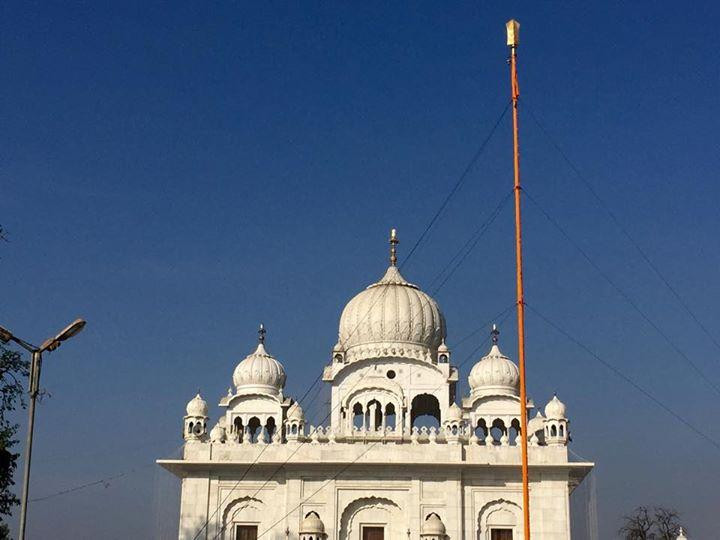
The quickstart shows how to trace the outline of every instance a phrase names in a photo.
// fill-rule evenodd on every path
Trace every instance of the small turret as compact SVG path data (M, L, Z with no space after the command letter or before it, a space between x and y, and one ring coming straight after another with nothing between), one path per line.
M446 529L440 517L435 513L431 513L426 518L421 528L420 537L421 540L446 540Z
M304 430L305 422L304 413L298 402L295 402L288 408L285 423L286 441L298 441L304 439Z
M323 540L326 538L325 527L317 512L311 510L305 517L300 526L299 535L299 540Z
M545 428L544 433L545 437L545 441L548 446L563 446L567 445L569 436L568 429L569 422L566 417L566 406L555 395L545 407Z
M189 401L186 407L186 414L184 417L184 429L183 433L185 441L203 441L207 439L208 408L207 404L198 391L197 395L193 399Z

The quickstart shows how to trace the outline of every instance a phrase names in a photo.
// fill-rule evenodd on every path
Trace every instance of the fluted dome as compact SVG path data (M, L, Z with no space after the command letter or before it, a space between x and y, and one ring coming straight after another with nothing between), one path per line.
M421 536L442 536L446 534L446 529L442 521L436 513L431 513L423 523L421 529Z
M345 348L347 360L351 361L388 356L404 357L430 361L436 356L438 348L446 335L445 320L435 300L414 285L406 281L396 266L391 265L381 280L371 285L354 297L345 307L340 318L339 333L339 342Z
M303 410L296 400L289 408L287 412L287 419L291 420L304 421L304 414Z
M463 416L462 410L456 403L452 403L450 407L448 408L448 412L446 417L447 421L461 421Z
M299 533L302 534L316 534L323 535L325 532L325 528L323 523L316 512L311 511L303 520L300 526Z
M210 440L213 442L225 442L226 436L225 418L223 415L218 421L215 425L210 432Z
M282 364L278 361L266 351L263 343L261 341L255 351L238 364L233 373L233 380L238 392L252 392L269 393L276 396L285 385L286 377Z
M552 399L548 402L544 409L546 418L555 420L560 419L565 419L566 409L565 404L558 399L555 394Z
M472 396L495 395L512 395L517 396L519 392L519 371L517 366L506 356L501 353L497 344L493 344L491 351L472 368L468 379L471 390Z
M196 396L187 403L186 410L187 416L194 416L203 417L207 416L208 412L208 406L205 400L201 396L199 391Z

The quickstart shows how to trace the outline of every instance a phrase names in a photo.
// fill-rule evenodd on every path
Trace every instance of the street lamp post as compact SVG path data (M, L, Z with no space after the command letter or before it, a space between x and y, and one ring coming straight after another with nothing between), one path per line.
M77 319L61 331L53 338L47 339L39 348L15 336L8 330L0 326L0 341L6 343L13 341L31 353L31 361L28 391L30 398L28 417L27 440L26 444L20 520L18 540L24 540L25 534L30 473L36 401L39 390L39 383L42 364L42 353L46 351L52 351L58 348L62 342L72 337L83 329L86 323L83 319Z

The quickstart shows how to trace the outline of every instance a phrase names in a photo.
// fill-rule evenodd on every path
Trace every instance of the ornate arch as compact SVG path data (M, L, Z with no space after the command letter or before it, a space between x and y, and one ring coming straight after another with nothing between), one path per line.
M262 500L248 496L233 499L224 509L222 522L224 527L225 526L233 522L238 513L248 509L258 511L262 511L264 507L264 504Z
M485 504L478 513L477 524L477 536L478 540L490 540L490 532L489 527L496 525L506 526L513 530L513 538L519 538L520 531L517 526L519 522L521 511L520 506L513 502L505 499L496 499ZM501 515L502 512L511 514L512 520L504 519ZM499 519L493 520L493 515ZM498 521L498 523L493 523L493 521Z
M344 395L341 402L343 407L347 408L355 397L367 393L377 392L392 398L397 402L398 406L402 407L404 403L404 393L402 387L398 384L390 380L374 377L364 381L365 384L355 387L351 387L350 391Z
M358 498L350 502L343 511L340 521L340 533L339 538L342 540L348 540L355 538L354 534L358 525L356 518L361 511L372 509L387 514L386 518L386 523L391 529L398 524L398 518L401 514L401 508L397 503L388 498L371 496ZM394 538L391 531L388 538ZM357 537L359 538L359 531L357 531Z

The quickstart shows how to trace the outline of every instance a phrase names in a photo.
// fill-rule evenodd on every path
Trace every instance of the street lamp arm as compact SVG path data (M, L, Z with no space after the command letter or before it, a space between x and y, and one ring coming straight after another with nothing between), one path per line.
M41 349L15 336L9 331L0 325L0 340L4 343L11 341L15 342L28 351L32 353Z
M36 352L53 351L59 347L62 342L74 336L84 328L86 321L82 319L76 319L57 334L55 337L45 340L39 348L17 337L4 327L0 326L0 340L4 343L11 341L15 342L28 351L32 353Z

